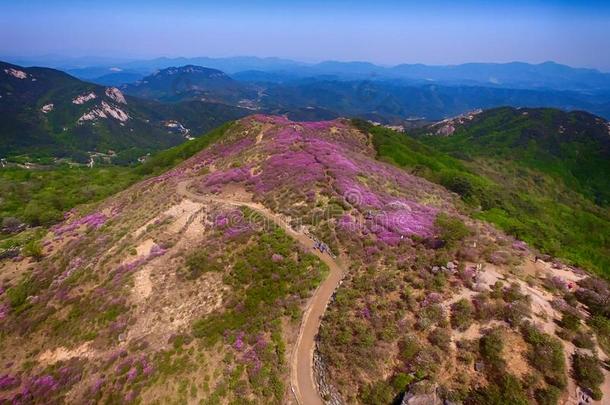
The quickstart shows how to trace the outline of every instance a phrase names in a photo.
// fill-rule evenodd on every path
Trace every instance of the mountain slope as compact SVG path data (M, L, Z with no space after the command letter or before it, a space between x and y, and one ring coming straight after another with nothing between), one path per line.
M0 146L0 155L31 154L45 156L70 156L78 160L89 160L85 153L94 151L107 153L110 149L116 152L131 150L141 155L149 151L164 149L185 140L185 134L168 127L168 121L179 121L183 118L179 105L162 113L163 105L124 96L120 90L83 82L59 71L43 68L24 68L0 62L0 135L2 139ZM196 110L202 118L195 123L197 131L210 129L226 121L245 115L239 108L221 107L215 104L201 103L194 108L190 106L185 107L185 115L193 116L192 109Z
M361 127L372 134L378 156L446 187L461 195L476 217L492 222L515 237L525 240L546 253L564 258L607 277L610 273L610 247L607 236L610 232L610 212L607 206L600 206L594 202L594 195L588 194L585 185L590 184L591 180L608 181L594 172L581 182L567 170L575 162L584 162L582 167L587 167L587 155L565 162L551 153L544 143L536 144L540 150L526 161L527 151L519 151L519 143L508 147L519 136L511 138L510 134L518 134L527 122L519 118L520 126L503 126L496 122L488 132L482 132L480 145L473 138L468 142L462 142L459 137L443 135L425 136L420 134L435 133L446 134L477 119L475 113L425 128L416 138L381 127L360 123ZM601 148L591 151L591 161L597 161ZM586 115L596 129L597 118ZM589 143L585 142L581 151L590 150ZM596 139L597 135L581 136L585 139ZM547 116L565 114L556 110ZM604 164L595 169L603 172ZM502 128L502 132L494 132L494 128ZM491 110L491 116L496 116L497 111ZM536 127L536 120L529 127ZM571 139L565 134L564 139ZM477 151L479 155L470 152Z
M435 394L443 400L462 400L468 403L504 403L576 395L576 384L591 385L592 395L609 394L599 382L575 379L568 373L577 333L591 333L588 325L580 324L561 340L549 334L562 332L561 311L576 311L575 298L583 303L591 315L606 317L607 285L563 264L532 261L535 251L484 223L466 217L458 195L376 158L375 138L344 120L307 123L260 115L239 120L207 148L167 172L141 182L99 204L70 212L64 222L54 227L27 259L1 260L0 325L0 360L6 367L0 380L0 399L17 403L82 402L229 402L289 403L315 385L298 377L315 378L322 392L313 392L314 404L331 397L364 404L391 403L395 398ZM328 303L315 287L338 273L323 263L335 264L345 274ZM326 308L317 339L318 311L309 319L310 308ZM599 368L597 358L582 360Z

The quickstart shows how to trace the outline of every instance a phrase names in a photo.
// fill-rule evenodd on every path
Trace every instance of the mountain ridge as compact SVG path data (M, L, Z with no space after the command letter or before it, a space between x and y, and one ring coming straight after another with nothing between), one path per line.
M578 378L583 362L599 368L598 354L585 358L571 345L592 330L585 322L568 335L568 314L582 304L593 316L604 316L603 301L610 293L605 283L559 261L539 260L537 251L481 221L469 217L458 194L379 159L379 134L365 132L343 119L320 122L294 122L278 116L253 115L228 126L207 147L167 171L136 184L97 204L75 210L43 236L38 256L0 262L3 273L0 314L3 330L0 360L8 365L1 380L0 398L18 403L81 400L132 402L160 400L242 401L245 397L267 403L290 403L294 393L309 392L293 374L296 364L312 382L314 401L323 401L319 386L335 398L366 404L391 402L393 398L437 396L477 403L577 396L576 383L588 387L595 398L609 393L603 382ZM341 260L346 271L330 302L314 292L330 272L320 257ZM306 335L300 332L309 297L325 310ZM297 351L300 335L313 350ZM527 375L535 375L535 383L527 384Z

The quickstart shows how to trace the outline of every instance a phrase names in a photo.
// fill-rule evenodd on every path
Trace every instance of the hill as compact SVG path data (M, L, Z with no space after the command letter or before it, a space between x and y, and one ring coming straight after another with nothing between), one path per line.
M117 88L101 86L84 82L57 70L42 68L25 68L0 62L0 157L19 155L68 157L85 163L90 160L89 153L100 152L111 155L115 153L127 153L135 157L141 156L151 151L161 150L184 141L190 128L186 127L181 131L175 129L175 122L181 123L187 115L195 134L207 131L222 123L245 115L244 111L238 108L203 102L185 105L183 111L180 105L167 108L160 104L126 96ZM192 119L195 111L201 118Z
M101 202L69 211L65 220L21 252L27 256L0 261L2 280L0 299L0 360L6 366L0 381L0 399L17 403L82 402L231 402L290 403L323 403L323 399L368 404L389 403L403 397L426 402L448 400L469 403L553 403L585 393L597 399L609 394L600 361L606 359L609 285L559 261L532 260L540 253L471 216L459 195L377 158L390 139L402 155L417 148L420 157L428 150L416 141L408 145L382 128L364 131L345 120L318 122L292 122L283 117L257 115L242 119L218 132L200 151L188 150L189 142L159 158L148 170L153 173L193 153L192 157ZM462 169L462 164L439 152L439 167Z
M449 119L425 129L422 132L447 136L422 138L428 143L441 150L466 159L481 157L513 161L530 168L538 170L561 179L571 188L582 193L600 205L607 206L610 202L610 123L602 118L580 111L566 112L554 109L500 108L485 111L457 121Z
M221 71L192 65L177 67L172 67L160 70L133 84L126 85L121 88L128 94L144 98L167 102L173 102L187 100L200 100L247 106L253 103L257 97L257 91L251 87L234 80Z

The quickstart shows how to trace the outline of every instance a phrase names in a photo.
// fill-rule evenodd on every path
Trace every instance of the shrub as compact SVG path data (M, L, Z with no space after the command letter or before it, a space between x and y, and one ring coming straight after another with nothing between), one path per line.
M439 233L439 237L449 246L453 246L465 238L470 235L470 229L465 225L463 221L456 217L452 217L444 213L440 213L436 218L434 225Z
M518 327L525 318L529 317L531 311L530 302L526 300L521 300L523 301L519 301L505 305L504 312L504 319L513 327Z
M1 229L0 230L10 233L18 231L23 226L22 222L18 219L13 217L6 217L2 219Z
M590 318L588 322L597 335L597 339L601 347L607 355L610 355L610 319L599 315Z
M407 336L401 343L399 346L401 351L401 356L403 360L407 362L411 360L418 354L421 349L421 345L420 344L415 336Z
M592 397L597 400L601 399L601 392L599 387L604 381L604 375L601 369L599 360L594 356L583 353L575 352L572 357L574 378L580 387L590 390L593 394Z
M404 392L409 384L415 379L410 375L401 372L401 373L396 374L392 379L391 383L395 390L399 392Z
M510 286L503 291L503 300L510 303L521 300L525 297L524 296L521 292L520 285L517 283L511 283Z
M31 240L24 246L23 250L23 254L28 257L31 257L36 260L40 260L43 256L43 250L42 245L39 240Z
M522 333L526 342L531 345L531 349L528 354L528 359L531 365L541 372L548 383L562 389L566 386L565 360L562 343L556 338L542 332L532 325L527 322L522 328Z
M444 328L436 328L428 335L428 339L430 343L436 346L442 350L446 352L450 349L451 335L450 331Z
M576 315L570 312L564 312L562 316L562 318L559 325L566 329L574 332L579 330L580 324L580 318Z
M556 405L561 397L562 391L558 388L554 386L550 385L544 389L539 389L535 391L535 399L539 405Z
M186 268L187 270L185 276L187 279L192 280L196 279L204 273L209 272L218 272L223 270L222 266L215 259L211 258L207 251L203 250L200 250L190 255L186 259Z
M485 387L480 388L471 393L470 397L465 401L467 404L478 405L528 405L529 403L527 395L522 386L521 382L513 375L507 374L502 377L498 383L492 382Z
M27 297L32 295L36 292L36 287L34 281L30 278L24 278L15 286L9 289L6 293L8 297L11 307L15 309L22 307L26 303Z
M595 348L595 342L593 341L593 337L591 333L581 331L576 333L572 341L572 342L576 347L581 348L592 350Z
M420 311L417 324L420 330L425 330L434 325L440 325L446 322L445 313L442 306L438 304L433 304L425 307Z
M465 175L455 172L448 172L442 176L441 180L441 184L448 189L456 193L465 198L472 196L474 192L474 188L469 178Z
M394 394L392 387L385 381L378 381L365 386L360 395L363 404L368 404L372 405L383 404L387 404L392 403L393 398Z
M502 332L500 329L492 329L482 336L479 342L479 349L482 359L496 370L503 370L505 366L505 363L502 357L502 354L504 346Z
M469 300L463 298L456 302L451 306L451 324L453 328L462 331L466 330L472 324L474 308L472 304Z

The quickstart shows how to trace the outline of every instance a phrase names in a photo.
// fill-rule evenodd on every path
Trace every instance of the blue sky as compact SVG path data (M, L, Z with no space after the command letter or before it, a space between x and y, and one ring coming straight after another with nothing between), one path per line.
M368 1L280 1L276 0L224 1L157 1L11 0L0 0L0 55L31 56L46 54L114 56L134 58L165 56L235 56L240 55L275 56L308 61L332 60L365 60L383 64L413 63L450 64L469 62L504 62L517 60L536 63L550 60L575 66L593 67L610 72L610 1L560 1L540 0L503 2L493 1L394 1L390 0Z

